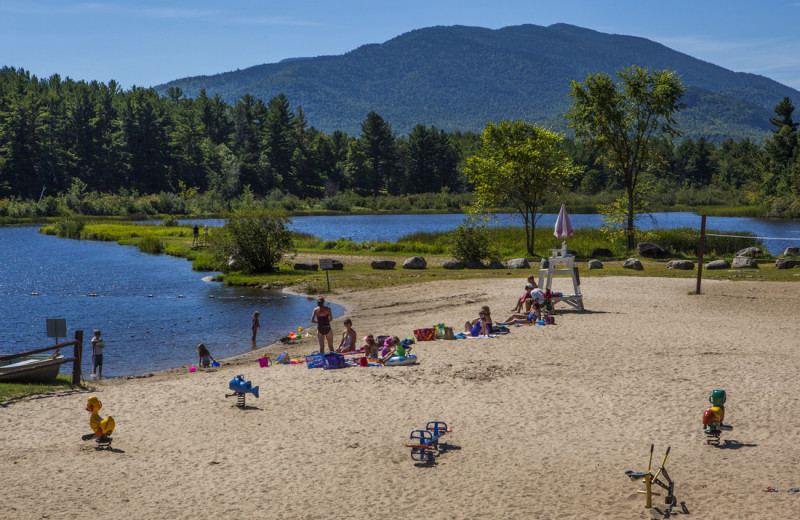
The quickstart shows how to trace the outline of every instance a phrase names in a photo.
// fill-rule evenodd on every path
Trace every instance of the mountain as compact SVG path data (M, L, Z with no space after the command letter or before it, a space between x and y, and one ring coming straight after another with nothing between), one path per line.
M283 92L293 106L302 105L308 123L323 131L343 130L352 135L359 135L361 123L369 111L374 111L390 122L395 133L406 134L417 122L448 130L482 130L486 121L523 119L566 131L565 115L572 99L567 96L571 80L584 81L588 73L605 72L611 74L632 64L653 69L672 69L679 73L688 89L683 100L687 107L679 114L679 123L686 136L719 141L727 137L761 139L768 133L774 106L786 96L800 101L800 92L760 75L734 72L694 58L644 38L609 34L564 24L546 26L522 25L493 30L479 27L439 26L411 31L381 44L368 44L342 55L291 59L220 74L180 79L155 87L163 95L169 87L180 87L188 97L195 97L204 87L209 95L218 93L231 104L247 93L267 100Z

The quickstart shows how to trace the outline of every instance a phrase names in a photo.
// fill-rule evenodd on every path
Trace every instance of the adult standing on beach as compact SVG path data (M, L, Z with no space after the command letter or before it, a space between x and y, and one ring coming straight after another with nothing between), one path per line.
M252 342L255 343L258 329L260 326L259 320L260 312L255 310L252 317L251 327L252 331Z
M333 336L330 321L332 317L332 312L330 308L325 305L325 299L321 297L317 301L317 306L312 313L311 322L317 324L318 332L317 337L318 337L320 353L325 353L324 347L326 339L327 340L329 352L333 352Z
M194 224L193 229L193 246L197 246L199 241L199 228L197 224Z

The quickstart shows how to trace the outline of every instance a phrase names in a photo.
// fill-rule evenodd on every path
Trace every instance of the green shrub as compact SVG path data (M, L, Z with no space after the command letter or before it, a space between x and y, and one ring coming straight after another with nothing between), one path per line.
M168 215L163 218L163 219L160 224L161 226L168 227L177 227L179 224L178 218L176 216L172 215Z
M215 262L221 270L238 270L248 273L274 272L283 255L294 250L292 234L287 228L289 220L285 213L262 209L238 212L230 217L224 226L215 230L209 237L209 251L213 256ZM234 264L232 268L229 259Z
M56 234L61 237L79 239L85 226L85 222L72 216L67 216L57 221L54 225Z
M138 242L137 246L139 250L145 253L152 254L160 254L164 252L164 245L161 240L155 237L151 236L146 236Z
M488 259L494 255L490 247L490 243L485 226L469 223L458 225L458 227L451 236L450 249L450 254L457 260L463 263L474 261L481 261Z

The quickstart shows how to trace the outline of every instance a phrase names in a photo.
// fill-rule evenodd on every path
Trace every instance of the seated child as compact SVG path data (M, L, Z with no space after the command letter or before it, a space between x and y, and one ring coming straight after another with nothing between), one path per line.
M528 309L530 306L531 292L534 288L535 285L529 284L525 286L525 291L518 301L515 307L511 312L513 313L517 313L521 312L524 304L527 304Z
M504 325L525 324L533 324L540 320L542 315L541 308L539 301L533 300L531 312L524 314L513 314L503 322L500 324Z
M407 349L401 345L400 339L396 336L386 339L383 347L380 352L378 360L379 363L384 363L394 356L397 355L401 357L405 355ZM402 351L402 354L397 353Z
M368 359L374 359L378 357L378 352L380 348L371 333L363 338L365 345L363 346L364 354Z
M196 349L199 357L199 365L202 367L210 367L211 361L216 362L216 360L211 356L209 351L203 343L199 343Z

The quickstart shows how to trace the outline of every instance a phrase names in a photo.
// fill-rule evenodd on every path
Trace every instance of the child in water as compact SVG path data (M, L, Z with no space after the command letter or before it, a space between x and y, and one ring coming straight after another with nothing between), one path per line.
M199 362L198 364L202 367L209 367L212 361L216 363L216 361L211 355L209 351L206 346L202 343L197 345L196 351L199 357Z

